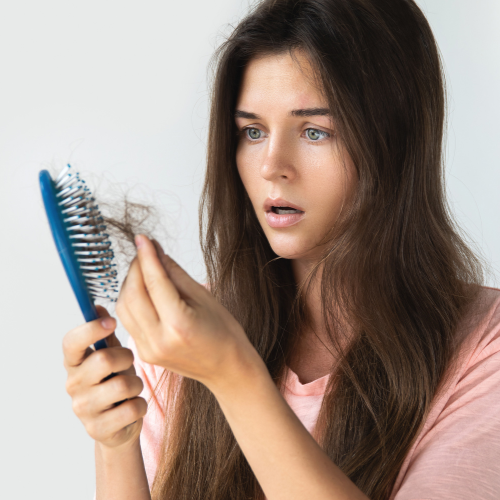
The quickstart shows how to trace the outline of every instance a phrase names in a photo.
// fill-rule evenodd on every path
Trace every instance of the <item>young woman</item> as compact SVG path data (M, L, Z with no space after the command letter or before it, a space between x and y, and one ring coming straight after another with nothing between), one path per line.
M63 340L68 389L76 413L96 443L97 499L226 500L340 500L497 499L500 481L500 290L483 287L483 265L460 238L448 211L444 193L442 154L444 89L438 49L426 19L413 0L265 0L256 7L219 49L213 89L206 177L200 208L200 234L208 275L206 287L192 280L157 244L140 234L136 240L138 253L119 295L117 314L130 335L129 348L122 347L112 333L117 323L101 308L102 319L71 330ZM87 346L107 336L112 347L95 352ZM112 371L119 375L103 381Z

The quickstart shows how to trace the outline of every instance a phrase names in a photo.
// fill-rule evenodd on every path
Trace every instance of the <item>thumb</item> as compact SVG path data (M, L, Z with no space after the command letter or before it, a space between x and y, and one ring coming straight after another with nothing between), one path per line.
M115 334L115 332L112 332L111 334L106 337L105 338L108 345L108 347L120 347L122 346ZM103 306L97 305L96 308L100 318L106 317L110 317L109 313Z

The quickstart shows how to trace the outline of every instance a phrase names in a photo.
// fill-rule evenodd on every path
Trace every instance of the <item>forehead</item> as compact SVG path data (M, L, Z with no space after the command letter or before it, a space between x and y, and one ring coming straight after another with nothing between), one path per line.
M315 107L324 107L326 103L313 78L314 73L313 68L306 56L299 52L295 52L293 59L289 53L262 56L251 60L245 68L239 93L237 107L257 111L256 107L261 108L271 105L280 106L289 109L301 109Z

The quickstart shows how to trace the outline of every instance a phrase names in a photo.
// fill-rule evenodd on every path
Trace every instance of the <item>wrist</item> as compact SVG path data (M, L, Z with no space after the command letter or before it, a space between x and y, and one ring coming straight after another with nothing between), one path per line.
M263 360L253 346L249 343L249 347L244 349L235 349L233 354L218 377L205 384L214 395L220 401L227 398L231 398L233 394L239 392L249 385L255 385L258 381L262 381L270 378L268 370Z
M118 446L108 446L98 441L95 441L96 450L99 453L104 464L111 464L115 463L120 458L126 457L135 453L140 449L140 440L138 436L137 438L131 441L125 443Z

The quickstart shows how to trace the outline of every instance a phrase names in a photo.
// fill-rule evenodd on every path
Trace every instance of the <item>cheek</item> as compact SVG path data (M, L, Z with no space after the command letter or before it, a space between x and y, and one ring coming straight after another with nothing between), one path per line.
M330 161L331 168L326 169L322 167L309 172L310 175L307 184L307 198L311 203L311 214L314 213L314 220L317 226L328 226L335 223L341 210L345 210L350 199L353 188L353 177L338 161L332 164Z
M241 180L251 200L258 183L258 170L255 166L256 164L256 160L250 156L244 147L238 147L236 154L236 159L237 169Z
M238 146L236 152L236 162L238 173L244 185L245 183L245 175L246 171L245 164L244 159L245 161L244 155L240 146Z

